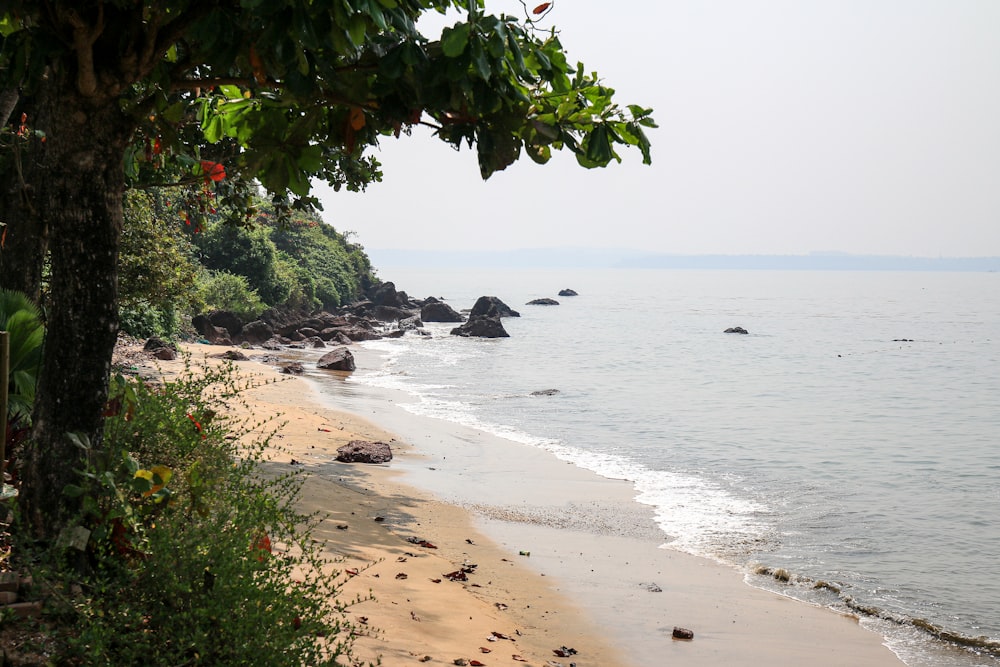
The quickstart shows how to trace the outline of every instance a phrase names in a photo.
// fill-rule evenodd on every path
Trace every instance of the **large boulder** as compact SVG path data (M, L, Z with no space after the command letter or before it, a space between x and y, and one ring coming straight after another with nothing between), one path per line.
M242 320L233 312L220 310L209 313L208 317L210 321L214 326L226 329L231 338L235 339L241 333L243 326Z
M520 317L520 314L512 309L496 296L481 296L474 305L470 313L470 318L478 316L488 316L495 315L499 317Z
M405 292L397 292L394 283L390 282L384 282L370 294L370 301L376 306L384 306L400 308L409 308L408 298Z
M386 443L378 441L372 442L368 441L354 440L345 445L338 448L337 461L344 462L376 464L387 463L392 459L391 447Z
M243 326L241 334L242 340L254 345L260 345L271 339L274 334L272 327L262 320L256 320Z
M207 315L202 314L192 318L192 325L200 335L210 343L217 345L232 345L233 342L228 331L224 328L213 325Z
M476 337L491 338L510 337L504 328L499 317L476 316L478 317L472 317L462 325L451 330L451 335L467 337Z
M420 317L423 322L463 322L463 317L448 304L441 302L431 302L424 305L421 309Z
M548 306L559 305L559 302L553 299L549 298L539 298L528 302L526 305L541 305Z
M404 331L415 330L424 326L419 316L413 316L408 318L402 319L398 323L398 329Z
M353 355L346 347L339 347L323 355L317 362L317 367L321 369L345 371L354 371L356 367Z

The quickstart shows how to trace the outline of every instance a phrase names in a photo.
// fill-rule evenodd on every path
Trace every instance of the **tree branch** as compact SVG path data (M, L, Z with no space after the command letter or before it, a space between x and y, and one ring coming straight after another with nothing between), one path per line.
M73 38L72 45L76 53L77 61L77 87L80 93L86 97L91 97L95 95L98 89L98 83L94 65L93 46L104 30L104 6L101 2L98 6L98 16L95 25L91 26L84 21L75 10L71 9L66 14L67 21L73 29Z

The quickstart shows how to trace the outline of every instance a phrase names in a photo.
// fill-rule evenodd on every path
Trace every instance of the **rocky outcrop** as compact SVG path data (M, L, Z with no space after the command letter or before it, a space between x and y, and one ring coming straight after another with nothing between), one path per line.
M337 462L380 464L389 462L392 458L391 448L388 444L380 441L364 441L356 440L338 448Z
M476 337L491 338L510 337L504 328L499 317L478 316L472 317L462 325L451 330L451 335L467 337Z
M405 292L396 290L394 283L390 282L385 282L378 286L370 295L370 302L376 306L386 306L404 309L410 308L409 299Z
M228 331L224 328L213 325L207 315L202 314L192 318L192 325L200 335L210 343L218 345L232 345L233 342Z
M255 320L243 326L240 337L244 341L254 345L260 345L271 339L274 334L272 327L262 320Z
M235 340L242 332L243 324L241 319L236 314L229 311L212 311L207 315L212 325L226 329L230 337Z
M549 298L540 298L527 302L526 306L527 305L539 305L550 306L559 305L559 302L553 299Z
M574 290L569 288L565 288L558 292L558 296L565 297L578 296L578 293Z
M736 326L737 327L732 327L725 329L724 333L748 334L748 331L742 327Z
M481 296L476 302L470 312L469 318L480 316L488 316L495 315L499 317L520 317L520 314L512 309L496 296Z
M346 347L339 347L323 355L317 362L317 367L323 369L329 370L350 371L354 371L356 367L353 355Z
M463 317L449 305L442 302L437 301L426 304L421 308L420 317L423 322L463 322Z

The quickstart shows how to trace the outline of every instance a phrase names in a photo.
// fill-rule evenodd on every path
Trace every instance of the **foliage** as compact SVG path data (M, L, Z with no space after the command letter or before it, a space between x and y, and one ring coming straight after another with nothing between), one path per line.
M0 288L0 331L7 331L9 336L9 372L7 380L9 384L8 407L8 415L0 417L8 418L13 422L30 418L31 408L34 398L37 375L41 362L44 330L39 309L24 294Z
M216 272L226 272L245 277L258 293L262 301L270 306L283 303L292 291L292 280L280 270L275 245L271 243L266 230L261 228L250 229L220 223L210 224L193 238L199 250L202 263L209 269Z
M232 274L225 271L208 272L207 276L200 281L199 292L200 302L209 310L227 310L236 314L245 322L254 320L266 307L255 289L251 288L248 281L244 276Z
M30 155L16 155L0 146L0 204L17 260L0 266L5 278L36 294L46 251L51 256L49 346L42 365L33 439L20 501L39 536L60 525L73 506L48 492L65 484L78 451L66 445L65 432L81 431L98 440L117 325L117 253L122 225L122 194L127 186L200 185L197 206L187 212L193 228L219 207L250 221L257 213L251 194L258 183L272 200L279 217L319 206L309 187L313 178L329 182L336 189L360 190L382 177L373 152L382 139L407 133L417 123L433 127L439 138L455 147L475 146L483 178L511 165L524 152L539 163L549 160L552 150L567 149L588 169L619 161L618 147L635 147L649 163L649 144L643 129L654 126L649 108L615 103L612 90L581 65L570 65L555 32L537 31L533 19L485 15L478 0L243 0L236 2L89 0L8 0L0 5L0 124L23 117L34 132ZM456 9L465 15L437 38L423 36L416 26L423 13Z
M78 482L66 491L85 500L79 524L90 531L84 575L66 571L82 588L83 596L66 599L64 612L76 628L61 659L67 664L114 665L128 664L333 665L337 656L349 654L349 629L338 594L337 578L309 536L317 517L301 517L294 508L302 481L298 475L266 475L263 454L270 441L270 424L225 416L249 383L236 378L231 366L193 370L190 366L175 380L154 387L135 380L116 379L102 449L91 448L85 437L73 437L87 462Z

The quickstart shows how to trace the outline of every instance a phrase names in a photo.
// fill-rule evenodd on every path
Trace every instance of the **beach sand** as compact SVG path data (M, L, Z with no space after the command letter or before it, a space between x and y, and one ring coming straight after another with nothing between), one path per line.
M305 478L301 510L326 514L314 535L345 574L344 599L369 598L350 607L352 619L368 632L356 637L356 658L389 666L462 664L601 667L754 665L830 667L845 665L884 667L902 664L877 635L860 627L856 619L747 586L735 569L657 546L663 541L649 515L632 500L630 484L606 480L532 448L516 461L492 461L497 466L522 466L521 488L495 489L478 476L463 478L463 460L454 455L447 466L432 465L422 451L383 429L378 409L365 405L366 418L329 406L309 379L279 374L275 367L251 360L236 363L241 373L258 377L264 383L243 393L253 416L277 415L276 449L268 466L278 470L297 469ZM336 463L336 449L352 440L380 440L392 444L394 461L380 465ZM444 483L481 484L482 505L461 507L443 502L422 489ZM195 367L206 357L232 348L195 345L187 347ZM183 361L139 363L168 377L180 371ZM693 630L693 641L671 639L675 625ZM467 568L467 581L451 581L444 575ZM481 433L463 435L489 449ZM562 648L576 651L563 657L556 653ZM430 475L436 484L418 484ZM556 521L544 516L549 506Z

